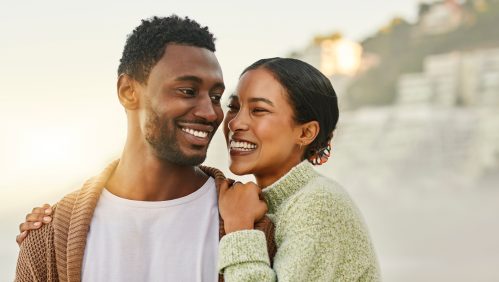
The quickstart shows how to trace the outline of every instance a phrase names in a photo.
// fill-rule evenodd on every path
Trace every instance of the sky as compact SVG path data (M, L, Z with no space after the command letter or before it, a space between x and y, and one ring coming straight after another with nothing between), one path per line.
M217 55L223 70L228 93L234 89L239 73L244 67L261 58L288 55L291 51L304 49L314 36L339 31L347 38L358 41L375 31L395 16L402 16L413 21L417 12L417 0L361 1L299 1L139 1L49 1L2 1L0 12L0 33L2 37L0 51L0 147L1 199L17 199L3 202L0 209L28 207L45 199L54 201L69 187L94 174L108 161L119 156L125 138L126 128L124 112L116 98L116 70L126 37L141 20L155 15L166 16L173 13L190 17L210 28L217 38Z

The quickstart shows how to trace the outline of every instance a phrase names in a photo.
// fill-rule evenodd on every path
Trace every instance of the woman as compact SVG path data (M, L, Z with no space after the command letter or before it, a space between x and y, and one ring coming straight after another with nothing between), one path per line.
M295 59L272 58L258 61L243 71L235 94L230 97L229 108L224 124L224 132L230 155L230 170L237 175L253 174L257 182L244 184L237 182L230 188L226 185L220 191L219 208L227 235L221 239L219 247L219 269L226 281L376 281L380 279L376 258L366 229L359 212L345 191L335 182L317 173L312 166L326 162L331 151L330 143L339 116L336 94L329 80L312 66ZM254 223L266 213L275 224L275 238L277 249L275 257L269 259L264 233L254 229ZM41 218L34 212L30 218Z

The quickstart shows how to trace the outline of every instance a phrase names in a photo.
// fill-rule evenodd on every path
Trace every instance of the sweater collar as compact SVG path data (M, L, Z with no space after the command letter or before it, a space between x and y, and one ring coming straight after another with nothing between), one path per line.
M262 192L265 199L268 205L269 213L275 213L281 204L287 199L293 195L297 192L310 181L313 177L317 176L317 172L314 169L312 165L306 159L294 167L282 177L272 184L264 188Z

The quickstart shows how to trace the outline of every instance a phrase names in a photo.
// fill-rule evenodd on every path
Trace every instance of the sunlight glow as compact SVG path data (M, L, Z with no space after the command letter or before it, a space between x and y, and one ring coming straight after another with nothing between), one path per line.
M338 39L336 40L324 40L321 44L321 70L326 76L341 75L351 76L355 74L360 66L362 52L362 48L359 43L344 39Z
M58 127L45 127L41 128L30 128L19 133L18 142L15 147L15 155L14 159L17 167L23 169L29 170L39 168L46 170L63 167L69 163L76 161L71 153L77 151L82 144L77 137L75 133L66 128Z

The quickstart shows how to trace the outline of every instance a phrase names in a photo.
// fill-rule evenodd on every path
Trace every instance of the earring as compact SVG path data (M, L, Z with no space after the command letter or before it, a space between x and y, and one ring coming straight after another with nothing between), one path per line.
M325 147L316 151L316 153L310 157L309 158L308 160L314 165L321 165L327 162L331 154L331 146L329 142L328 145Z

